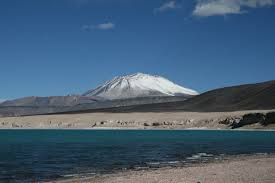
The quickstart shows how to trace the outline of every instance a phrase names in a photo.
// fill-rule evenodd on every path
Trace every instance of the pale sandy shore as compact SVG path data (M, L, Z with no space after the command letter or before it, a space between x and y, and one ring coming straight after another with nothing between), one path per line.
M229 119L237 119L242 117L243 115L251 113L266 113L275 110L263 111L247 111L225 112L210 112L204 113L200 112L151 112L129 113L94 113L72 114L48 115L29 116L21 117L0 117L0 129L23 129L21 128L30 129L107 129L178 129L229 129L230 125L223 123L224 120ZM270 129L275 127L275 125L271 125L265 127L258 123L252 124L254 125L245 126L245 128L254 129L264 129L262 128Z
M105 175L89 178L70 179L59 181L54 181L51 183L200 183L268 183L275 183L275 156L248 156L246 157L241 157L233 159L210 163L193 165L188 167L170 168L163 168L155 170L137 171L130 171L113 174Z

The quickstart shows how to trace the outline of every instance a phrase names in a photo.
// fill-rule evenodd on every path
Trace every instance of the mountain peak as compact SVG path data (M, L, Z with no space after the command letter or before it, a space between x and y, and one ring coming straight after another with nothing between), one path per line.
M128 78L126 79L133 78L148 77L152 76L151 75L139 72L132 74L130 74L125 76L121 76L117 78Z
M186 96L195 95L199 94L195 91L178 85L160 76L155 76L138 72L138 73L128 75L124 76L115 77L104 84L100 86L93 90L87 91L89 92L84 93L84 96L94 96L101 97L105 99L117 99L134 98L139 97L162 96Z

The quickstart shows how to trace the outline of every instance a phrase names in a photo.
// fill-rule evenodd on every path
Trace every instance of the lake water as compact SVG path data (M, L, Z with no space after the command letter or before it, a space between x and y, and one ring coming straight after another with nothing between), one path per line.
M32 182L57 179L66 177L83 176L91 176L98 174L110 173L128 169L140 170L138 169L156 168L164 166L180 166L192 163L210 161L214 159L226 157L233 155L264 153L275 153L275 132L251 131L217 131L195 130L92 130L0 130L0 182Z

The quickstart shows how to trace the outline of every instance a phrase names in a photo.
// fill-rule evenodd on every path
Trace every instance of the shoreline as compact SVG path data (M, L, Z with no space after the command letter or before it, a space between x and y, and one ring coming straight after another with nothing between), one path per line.
M247 128L235 129L224 129L216 128L218 129L208 128L185 128L178 129L172 128L171 129L165 128L127 128L129 127L123 128L115 128L109 127L111 128L0 128L0 131L11 130L19 131L22 130L42 130L40 131L46 130L44 131L50 130L54 130L59 131L57 130L64 131L76 131L80 130L91 131L104 130L108 131L119 130L123 131L125 130L140 131L138 130L145 131L249 131L254 132L252 131L267 132L275 132L275 130L274 128L268 129L251 129Z
M202 163L197 163L181 166L172 167L172 166L157 168L152 168L137 170L129 170L121 171L116 173L97 175L89 177L75 178L66 178L58 180L45 182L48 183L134 183L138 182L151 183L175 183L179 182L188 183L206 182L217 183L221 182L228 183L235 182L242 183L253 182L258 183L262 182L271 183L275 180L275 154L256 154L252 155L239 155L229 156L224 159L216 159L210 162Z
M231 130L232 128L240 130L246 130L250 129L255 130L268 130L272 129L275 130L275 122L271 120L275 117L275 110L269 110L265 111L249 111L227 112L214 112L210 113L188 112L184 112L144 113L94 113L72 114L44 115L31 116L13 117L0 117L0 129L84 129L94 129L98 130L103 129L132 129L136 130L140 129L144 130L148 129L153 130L155 129L160 130L162 129L167 130L225 130L223 129ZM266 118L264 116L270 113L271 119L266 124L262 120Z

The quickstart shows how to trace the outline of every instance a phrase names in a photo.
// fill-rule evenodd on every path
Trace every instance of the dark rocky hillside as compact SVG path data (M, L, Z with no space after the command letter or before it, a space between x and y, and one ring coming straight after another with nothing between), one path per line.
M55 113L78 113L101 112L158 112L181 111L204 112L221 112L230 111L253 110L262 110L275 109L275 81L262 82L264 83L249 84L237 86L227 87L206 92L200 95L192 97L146 97L118 100L108 100L104 101L94 98L86 98L82 96L67 97L63 98L64 97L28 98L20 99L18 100L5 102L0 105L0 116L12 116L27 115Z
M245 110L268 109L275 109L275 81L269 81L267 82L259 83L255 84L251 84L229 87L223 88L210 91L190 99L186 101L181 105L176 103L173 107L176 109L181 109L191 111L230 111Z
M123 107L109 108L93 110L81 111L82 112L100 112L98 111L107 112L155 112L178 111L208 112L234 111L245 110L254 110L275 109L275 80L271 81L260 83L235 86L212 90L197 96L191 98L184 101L168 102L155 104L137 105L127 106Z

